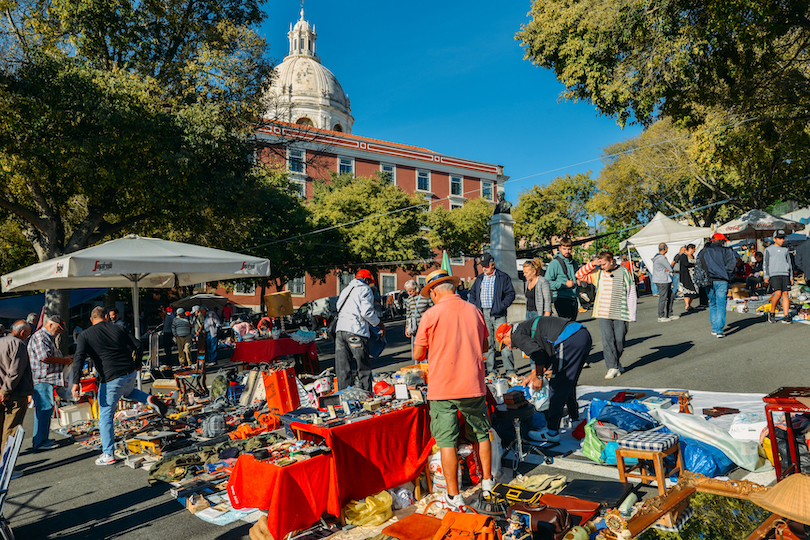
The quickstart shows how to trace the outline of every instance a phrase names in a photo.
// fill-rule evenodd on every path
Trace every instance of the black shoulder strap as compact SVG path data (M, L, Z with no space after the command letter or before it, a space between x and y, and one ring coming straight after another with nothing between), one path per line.
M337 315L339 315L340 312L345 305L346 301L348 301L349 297L350 297L351 293L356 286L357 285L353 286L352 287L347 294L346 298L345 298L343 303L338 309Z
M556 261L557 259L562 268L562 270L568 280L572 280L568 273L567 266L565 263L565 259L558 255L554 257Z

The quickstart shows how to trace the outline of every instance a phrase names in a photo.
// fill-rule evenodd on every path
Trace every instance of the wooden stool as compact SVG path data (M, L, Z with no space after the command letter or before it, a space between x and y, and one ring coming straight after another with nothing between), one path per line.
M621 482L626 482L628 477L641 479L642 483L647 484L653 480L657 482L660 495L666 494L665 478L671 475L680 474L684 469L682 456L679 447L679 438L676 434L651 431L640 431L631 433L616 441L619 446L616 450L617 465ZM676 464L667 475L664 459L674 453L676 457ZM644 461L652 461L654 468L655 476L648 474L645 468ZM625 467L624 458L637 458L640 462L628 468ZM633 472L636 468L640 468L639 472Z

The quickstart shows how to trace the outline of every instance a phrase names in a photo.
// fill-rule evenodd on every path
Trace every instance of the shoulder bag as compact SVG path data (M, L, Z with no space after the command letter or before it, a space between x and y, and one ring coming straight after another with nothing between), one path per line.
M343 308L348 300L355 286L353 286L350 290L345 299L342 305L338 308L338 312L336 314L332 319L328 325L326 331L327 335L332 341L336 341L336 328L338 321L340 312Z
M434 535L432 540L500 540L500 535L497 531L493 517L479 514L472 508L465 506L460 507L461 512L447 511L443 517L440 527ZM465 513L466 508L475 513Z
M540 531L545 531L551 534L555 540L562 540L565 534L572 526L570 515L566 509L551 507L545 504L518 503L511 506L506 514L511 519L513 512L519 512L527 514L530 516L532 532L536 533Z
M696 287L706 287L711 285L711 279L708 272L707 264L705 261L704 254L701 252L693 269L693 282Z

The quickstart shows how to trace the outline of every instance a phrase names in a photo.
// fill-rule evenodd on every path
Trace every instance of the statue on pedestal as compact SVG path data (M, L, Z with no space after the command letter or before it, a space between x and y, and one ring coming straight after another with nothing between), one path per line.
M493 215L500 214L511 214L512 204L505 199L505 192L501 190L498 194L498 202L494 208Z

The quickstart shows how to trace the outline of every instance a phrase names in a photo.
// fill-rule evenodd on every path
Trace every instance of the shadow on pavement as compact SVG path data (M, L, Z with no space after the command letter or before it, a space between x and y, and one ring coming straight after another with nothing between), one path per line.
M626 367L626 372L666 358L673 358L682 354L691 349L695 345L690 341L672 345L657 346L651 347L657 351L655 351L641 357L638 360Z
M69 458L60 460L50 460L46 465L32 466L46 461L38 461L26 464L21 464L18 468L22 469L25 475L31 475L43 472L69 464L85 460L91 457L96 457L99 453L96 451L87 451Z
M748 317L746 318L728 323L725 332L726 336L734 334L752 326L758 325L764 322L764 317Z

